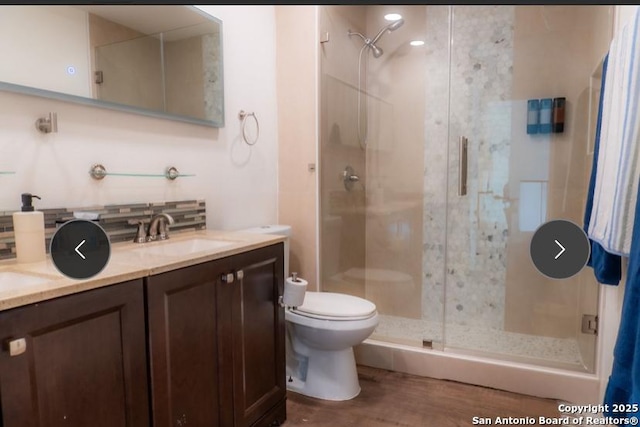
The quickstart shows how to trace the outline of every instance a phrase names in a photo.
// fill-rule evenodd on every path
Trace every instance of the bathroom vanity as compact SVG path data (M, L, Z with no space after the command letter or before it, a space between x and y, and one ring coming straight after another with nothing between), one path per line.
M56 275L50 260L34 264L0 263L0 285L4 273L42 278L20 288L0 287L0 336L3 346L0 356L0 390L2 426L9 427L105 426L268 426L281 424L286 418L284 312L278 303L284 282L283 237L204 231L173 236L170 243L158 242L136 245L130 243L113 245L111 262L97 278L79 281ZM187 248L195 236L200 241L230 242L217 248L191 245L195 250L175 253L156 249L163 247Z

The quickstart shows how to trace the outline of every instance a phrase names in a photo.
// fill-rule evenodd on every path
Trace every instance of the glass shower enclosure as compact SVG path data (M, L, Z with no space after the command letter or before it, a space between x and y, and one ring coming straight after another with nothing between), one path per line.
M324 291L342 292L367 298L376 304L381 321L372 338L383 341L593 373L595 362L595 331L583 328L583 320L598 315L598 286L589 268L566 280L550 279L535 269L528 253L532 235L541 224L552 219L567 219L581 226L593 153L593 125L597 108L601 61L612 37L612 6L321 6L320 29L331 36L321 47L320 163L320 209L321 283ZM528 107L564 98L565 128L559 133L541 126L527 128L528 121L545 119L545 110L530 116ZM400 13L404 22L394 24L393 17L387 14Z

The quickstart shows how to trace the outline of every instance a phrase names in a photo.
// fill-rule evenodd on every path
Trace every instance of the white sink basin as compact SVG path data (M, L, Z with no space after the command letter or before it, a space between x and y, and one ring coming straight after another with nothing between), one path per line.
M223 240L197 239L192 239L188 240L163 242L151 242L142 244L140 248L133 249L129 252L145 255L143 254L166 256L175 256L192 254L197 252L213 250L235 244L235 241Z
M34 286L50 281L52 279L39 276L22 273L7 271L3 271L5 272L0 272L0 291L4 290L20 288Z

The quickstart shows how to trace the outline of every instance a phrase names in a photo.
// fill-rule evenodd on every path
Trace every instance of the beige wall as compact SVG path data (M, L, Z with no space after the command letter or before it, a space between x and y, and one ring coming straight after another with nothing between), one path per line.
M366 295L378 305L379 311L385 314L414 318L422 318L423 183L424 163L423 151L425 132L426 55L424 47L413 47L408 44L411 40L424 38L427 8L423 6L367 6L367 36L372 37L389 22L381 18L391 10L409 18L398 30L384 34L377 44L385 53L377 59L370 54L368 60L367 90L371 95L369 102L369 139L366 152L367 209L366 226L366 267L372 271L367 282ZM375 271L384 271L377 281Z
M523 123L514 121L513 152L531 149L531 144L538 144L538 151L546 150L547 162L540 167L549 171L543 179L548 181L547 220L563 218L582 225L592 159L589 127L589 102L597 103L596 93L589 87L600 84L592 76L605 53L611 36L612 8L601 6L518 6L516 10L516 22L514 29L513 99L526 109L526 99L567 97L564 133L532 136L523 135ZM505 317L505 329L510 331L563 338L577 337L584 363L592 367L595 359L595 336L580 334L581 314L597 314L598 288L590 268L567 280L551 280L538 272L530 261L529 246L533 232L519 230L518 223L519 200L515 186L523 179L527 161L513 154L510 181L514 202L510 209L510 233L507 251L507 265Z
M387 22L381 19L387 6L372 7L354 6L325 6L320 9L320 34L329 33L329 42L321 45L321 70L320 153L322 165L321 186L321 247L322 285L324 290L348 293L367 298L375 303L380 313L420 318L421 314L421 261L422 231L421 212L422 156L415 156L414 150L421 147L421 107L424 88L421 84L424 68L420 63L420 53L406 50L410 31L408 26L393 34L387 34L378 44L386 53L376 60L368 50L362 51L360 83L358 63L364 41L357 35L348 36L349 30L372 38ZM343 171L350 165L360 180L348 191L343 184ZM403 8L402 13L415 13L409 8Z
M292 226L292 236L290 242L290 272L295 271L309 282L311 289L317 289L317 196L316 171L309 171L309 164L317 166L316 148L317 144L317 106L319 102L316 97L317 79L316 20L317 6L276 6L276 44L278 120L279 142L278 193L278 222Z
M365 266L365 235L366 218L364 189L367 185L365 163L365 152L360 146L357 133L357 115L358 53L362 45L361 39L356 36L348 37L348 30L364 33L366 29L364 6L322 6L319 10L319 30L321 34L329 34L330 41L321 45L320 52L321 85L320 100L320 191L321 197L320 222L321 274L322 288L327 291L342 292L365 298L364 278L343 278L344 273L362 272ZM346 191L342 174L348 164L360 178L360 182L354 184L351 191Z

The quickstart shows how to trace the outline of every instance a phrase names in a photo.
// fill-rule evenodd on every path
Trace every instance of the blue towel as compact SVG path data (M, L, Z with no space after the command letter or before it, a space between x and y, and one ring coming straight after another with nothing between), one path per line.
M595 277L599 283L611 285L618 285L621 278L621 256L607 253L600 244L590 239L591 247L591 253L587 265L593 267ZM593 200L597 170L597 164L600 140L605 83L608 59L608 54L604 59L603 65L600 96L595 136L594 147L593 162L586 204L583 229L588 232L593 206Z
M620 326L614 350L614 363L605 394L604 401L608 406L607 416L622 418L623 417L640 416L640 412L631 412L621 413L613 412L613 404L640 404L640 270L640 197L638 197L636 205L636 214L634 223L626 286L624 295Z
M621 28L611 42L608 54L607 76L603 96L602 119L597 173L593 197L593 205L588 234L591 239L601 244L607 252L629 257L633 232L636 202L640 180L640 101L640 7L634 15L633 19Z

